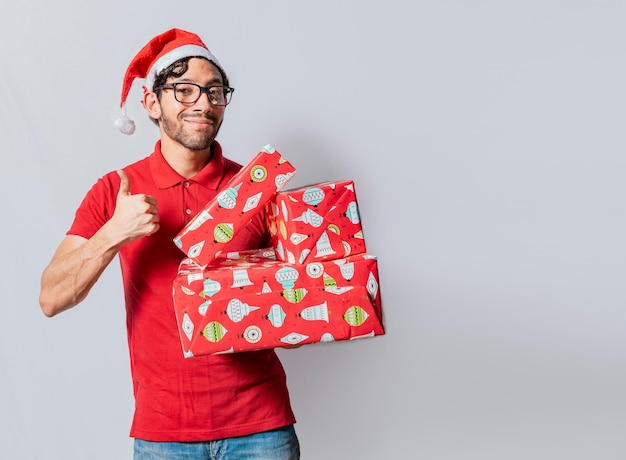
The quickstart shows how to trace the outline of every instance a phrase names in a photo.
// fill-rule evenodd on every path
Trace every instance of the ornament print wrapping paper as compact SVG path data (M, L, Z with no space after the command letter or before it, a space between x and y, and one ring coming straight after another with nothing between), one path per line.
M248 224L256 214L262 210L278 191L282 190L296 172L295 168L277 151L270 145L266 145L253 159L228 181L226 185L215 198L207 203L203 208L174 238L174 244L196 263L202 266L208 265L220 252L227 250L229 243L238 230Z
M353 181L338 181L336 182L327 182L280 192L274 198L268 206L267 219L270 232L272 236L272 245L276 251L276 256L279 260L300 264L308 262L347 257L352 254L366 253L366 250Z
M208 267L199 266L190 259L183 260L173 284L173 299L184 356L190 357L208 354L229 353L281 347L287 348L309 344L372 337L384 334L377 262L376 257L368 254L353 255L346 258L305 264L291 264L276 260L274 251L269 248L228 254L227 258L221 255Z

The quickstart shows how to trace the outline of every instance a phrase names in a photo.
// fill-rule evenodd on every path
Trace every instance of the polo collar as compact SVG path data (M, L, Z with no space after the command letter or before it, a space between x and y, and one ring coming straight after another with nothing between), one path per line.
M211 158L205 167L194 176L187 180L189 182L195 182L210 190L217 190L222 181L225 170L225 160L223 156L221 146L216 140L211 146L212 153ZM151 172L155 183L159 189L164 189L175 186L186 181L186 179L174 170L165 159L161 150L161 141L159 140L156 144L153 152L149 159Z

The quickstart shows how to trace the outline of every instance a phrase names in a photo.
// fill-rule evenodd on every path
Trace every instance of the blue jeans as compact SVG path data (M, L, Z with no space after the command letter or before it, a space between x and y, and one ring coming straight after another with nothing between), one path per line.
M290 426L246 436L203 442L153 442L136 439L134 443L134 460L299 460L300 456L299 442L292 424Z

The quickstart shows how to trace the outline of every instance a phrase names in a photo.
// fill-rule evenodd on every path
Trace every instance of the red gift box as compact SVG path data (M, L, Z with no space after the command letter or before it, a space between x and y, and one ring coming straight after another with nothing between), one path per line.
M268 206L268 226L272 235L272 244L279 260L301 264L307 262L341 258L354 254L365 253L366 251L353 181L340 181L336 182L326 182L281 192L277 194Z
M173 297L184 356L189 357L210 354L229 353L281 347L287 348L307 344L371 337L384 334L380 291L376 257L366 254L355 255L342 259L298 265L276 261L273 249L264 249L228 254L229 259L221 255L208 267L199 266L189 259L182 261L173 284Z
M221 252L228 249L229 243L240 228L244 228L286 184L295 175L295 168L277 151L268 144L244 167L228 181L223 190L212 200L182 229L174 239L174 244L196 263L203 266L208 264Z

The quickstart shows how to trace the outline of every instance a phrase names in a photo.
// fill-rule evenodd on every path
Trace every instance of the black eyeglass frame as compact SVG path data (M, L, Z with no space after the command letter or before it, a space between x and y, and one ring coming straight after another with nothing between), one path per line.
M203 93L206 93L209 103L216 106L225 107L231 102L235 88L223 85L213 85L205 87L191 82L176 82L172 83L164 84L153 89L155 90L172 89L174 90L174 96L177 102L187 105L193 105L199 100ZM179 100L177 96L176 87L179 85L191 85L199 88L198 97L193 101L188 101L184 102ZM209 91L214 88L222 88L224 92L224 98L226 102L223 104L216 104L212 102Z

